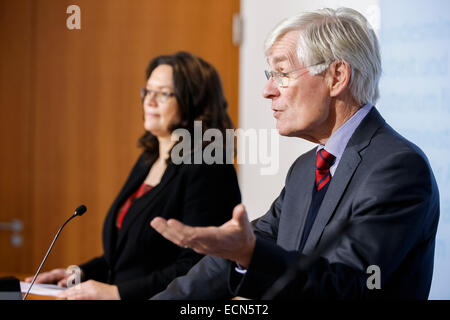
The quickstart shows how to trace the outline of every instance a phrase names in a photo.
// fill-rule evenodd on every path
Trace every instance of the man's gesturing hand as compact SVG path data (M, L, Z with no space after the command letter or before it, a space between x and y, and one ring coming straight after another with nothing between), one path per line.
M154 218L150 224L153 228L166 238L181 247L190 248L197 252L202 254L215 256L235 261L245 268L247 268L252 257L255 244L255 237L250 223L247 216L244 205L240 204L234 208L232 219L218 227L190 227L174 219L166 220L160 217Z

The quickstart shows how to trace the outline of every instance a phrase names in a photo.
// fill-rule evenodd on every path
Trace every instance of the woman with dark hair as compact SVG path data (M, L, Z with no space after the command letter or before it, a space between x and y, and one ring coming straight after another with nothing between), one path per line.
M144 149L118 196L107 214L103 231L104 254L81 265L81 283L62 292L59 297L69 299L146 299L163 290L175 278L186 273L202 257L190 249L178 247L158 234L149 224L154 217L174 218L192 226L220 225L230 219L233 209L241 200L235 169L232 164L173 164L170 155L175 143L172 138L172 132L176 129L185 129L194 137L194 121L202 121L202 131L212 128L218 129L225 136L225 130L233 127L227 113L227 105L219 76L214 67L200 58L185 52L179 52L172 55L159 56L151 61L146 72L147 86L141 90L145 133L138 142ZM36 283L56 283L66 287L68 276L64 269L55 269L38 276Z

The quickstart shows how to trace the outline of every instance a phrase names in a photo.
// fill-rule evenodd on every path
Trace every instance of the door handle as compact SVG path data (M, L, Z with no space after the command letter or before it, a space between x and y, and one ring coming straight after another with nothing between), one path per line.
M0 222L0 231L11 231L12 233L10 240L12 245L15 247L21 247L23 243L23 238L21 234L21 232L23 229L23 225L22 221L17 219L14 219L10 222Z

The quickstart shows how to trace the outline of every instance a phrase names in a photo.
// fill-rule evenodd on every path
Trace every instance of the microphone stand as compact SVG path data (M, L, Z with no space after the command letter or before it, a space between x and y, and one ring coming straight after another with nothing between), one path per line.
M83 205L76 209L74 213L70 218L66 220L62 226L60 227L51 244L47 252L38 269L34 276L34 277L23 299L25 301L27 297L39 273L53 247L55 242L59 236L60 233L66 224L70 221L77 216L81 216L86 210L86 207Z

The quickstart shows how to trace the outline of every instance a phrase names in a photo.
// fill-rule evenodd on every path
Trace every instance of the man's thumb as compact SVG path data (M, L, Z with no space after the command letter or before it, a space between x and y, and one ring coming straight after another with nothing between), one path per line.
M236 205L233 211L233 219L238 221L241 224L245 223L248 220L245 208L246 207L242 204Z

